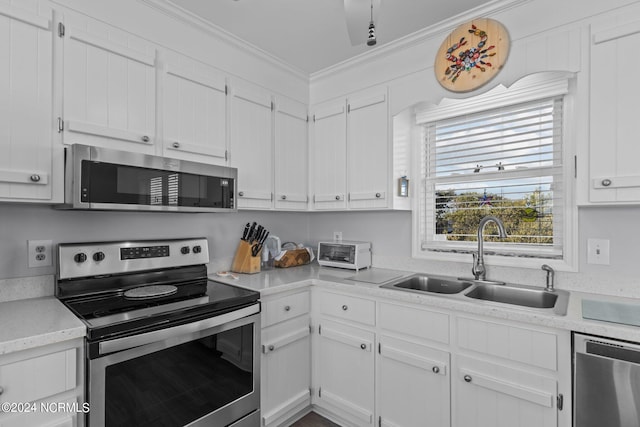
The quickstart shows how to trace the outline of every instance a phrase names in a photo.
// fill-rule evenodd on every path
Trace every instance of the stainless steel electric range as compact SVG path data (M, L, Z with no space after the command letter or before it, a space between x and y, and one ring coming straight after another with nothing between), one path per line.
M87 419L89 426L223 426L246 427L259 425L260 309L258 293L207 279L208 247L206 238L188 239L60 244L56 296L86 324L86 397L90 407Z

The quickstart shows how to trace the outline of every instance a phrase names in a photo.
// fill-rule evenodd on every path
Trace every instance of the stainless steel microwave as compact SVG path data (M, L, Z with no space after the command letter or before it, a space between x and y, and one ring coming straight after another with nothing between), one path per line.
M237 211L234 195L236 191L237 181L237 168L226 167L162 157L75 144L65 148L65 203L56 207L60 209L133 210L161 211L208 212L226 212Z

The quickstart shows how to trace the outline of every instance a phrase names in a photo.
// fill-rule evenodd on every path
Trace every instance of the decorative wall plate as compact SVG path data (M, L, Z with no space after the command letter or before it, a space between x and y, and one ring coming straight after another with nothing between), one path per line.
M454 92L467 92L478 88L485 84L495 77L503 67L509 52L509 36L505 27L497 21L485 18L471 21L458 27L445 38L437 53L434 68L436 78L443 87Z

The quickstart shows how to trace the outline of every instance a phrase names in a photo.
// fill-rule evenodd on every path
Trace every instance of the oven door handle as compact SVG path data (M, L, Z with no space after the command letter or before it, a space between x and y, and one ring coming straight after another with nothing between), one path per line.
M165 340L177 336L196 332L225 324L260 312L260 308L259 304L253 304L253 305L237 310L217 316L186 324L132 336L100 342L98 351L99 355L121 351L151 343Z

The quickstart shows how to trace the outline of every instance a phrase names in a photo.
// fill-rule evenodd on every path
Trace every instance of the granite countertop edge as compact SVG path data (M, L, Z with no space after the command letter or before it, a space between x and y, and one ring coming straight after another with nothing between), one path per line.
M282 293L315 286L364 297L378 298L391 302L421 305L427 308L457 311L460 314L477 315L563 330L630 341L640 342L640 327L602 321L582 319L582 299L602 299L614 302L637 304L640 311L640 299L599 294L571 291L566 315L559 315L527 308L511 307L504 304L473 300L468 301L457 297L421 294L381 288L385 284L416 273L376 268L371 269L389 274L395 272L397 276L382 283L372 283L360 282L349 279L358 273L354 271L341 270L314 265L277 269L250 275L239 274L239 279L210 275L210 279L238 286L260 292L261 298L266 299Z

